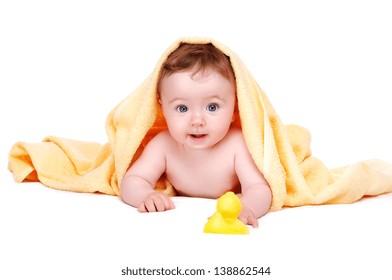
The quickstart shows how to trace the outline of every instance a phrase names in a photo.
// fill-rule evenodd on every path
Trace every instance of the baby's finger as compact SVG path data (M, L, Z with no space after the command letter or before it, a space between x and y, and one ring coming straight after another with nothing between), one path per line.
M161 212L161 211L165 211L166 209L166 203L164 199L162 197L158 196L155 199L154 197L154 202L156 211Z
M242 215L241 214L238 218L242 223L247 224L248 224L248 220L247 217L246 217Z
M145 203L143 202L138 206L137 210L142 213L147 212L148 212L145 206Z
M253 216L247 216L241 215L237 218L245 224L247 225L251 225L254 228L258 228L258 220Z
M144 206L146 210L146 212L155 212L157 211L154 200L150 198L148 199L146 199L144 203Z
M252 226L254 228L258 228L258 220L253 216L249 216L247 219L247 224Z
M165 208L166 210L170 210L175 208L174 202L168 197L167 198L165 201Z

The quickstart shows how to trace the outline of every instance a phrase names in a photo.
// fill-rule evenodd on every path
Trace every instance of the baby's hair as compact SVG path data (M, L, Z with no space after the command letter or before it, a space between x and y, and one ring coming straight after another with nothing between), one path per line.
M165 77L169 76L174 73L188 70L192 70L194 75L198 73L202 73L207 70L212 70L216 71L226 78L234 81L234 74L229 57L227 56L211 44L192 44L182 43L179 47L168 56L162 67L158 83Z

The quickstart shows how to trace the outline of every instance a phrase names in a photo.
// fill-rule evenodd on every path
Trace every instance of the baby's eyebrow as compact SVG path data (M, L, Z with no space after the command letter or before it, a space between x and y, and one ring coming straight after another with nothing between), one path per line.
M176 97L168 101L169 104L180 101L182 102L185 101L185 98Z
M218 95L211 95L213 96L209 96L205 98L209 100L214 99L218 99L220 101L224 102L225 100L225 99Z

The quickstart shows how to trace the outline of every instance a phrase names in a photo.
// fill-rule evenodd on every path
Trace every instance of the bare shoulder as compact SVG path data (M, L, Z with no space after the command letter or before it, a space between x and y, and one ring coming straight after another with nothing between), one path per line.
M148 143L144 148L141 154L128 170L128 175L136 175L140 177L145 178L149 182L155 182L161 176L165 169L165 165L166 149L169 139L164 131L159 133L151 139Z
M166 130L160 132L155 136L153 137L147 145L146 147L160 147L165 146L171 143L172 139L168 131Z
M246 145L244 137L241 129L239 128L233 127L235 128L230 128L230 129L227 134L227 137L226 135L229 144L234 147L246 147Z
M171 140L171 138L168 132L169 131L162 131L155 136L148 142L143 151L142 156L150 156L151 154L160 155L164 155L167 148Z
M234 152L235 156L235 160L236 164L242 164L246 162L251 162L252 157L251 156L242 131L240 128L233 128L229 130L227 137L229 138L228 141L228 145L230 145L230 149Z

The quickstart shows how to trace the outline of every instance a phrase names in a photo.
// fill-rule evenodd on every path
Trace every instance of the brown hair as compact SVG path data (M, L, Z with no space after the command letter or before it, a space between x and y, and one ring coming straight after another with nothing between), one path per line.
M162 66L160 75L158 81L158 88L161 80L165 77L169 76L174 73L187 70L193 70L193 75L200 72L202 73L206 70L212 69L212 70L216 71L226 78L230 80L234 81L234 74L229 57L224 54L210 43L206 44L192 44L182 43L177 49L170 54Z

